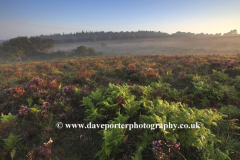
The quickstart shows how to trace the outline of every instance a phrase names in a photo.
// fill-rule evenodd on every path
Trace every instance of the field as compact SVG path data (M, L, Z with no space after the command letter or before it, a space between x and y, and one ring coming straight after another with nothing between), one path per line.
M104 51L107 55L100 57L83 57L55 60L6 64L0 64L0 111L2 115L0 123L0 159L63 159L77 159L81 160L98 159L144 159L213 159L217 160L224 159L240 159L240 124L238 120L240 116L240 44L239 37L225 37L227 38L169 39L152 39L128 41L106 42L108 47L102 48L99 42L90 42L74 44L56 45L55 49L69 51L81 45L94 48L98 51ZM198 129L158 129L154 130L146 129L109 129L105 131L101 129L88 129L66 128L58 129L55 125L59 122L66 124L86 124L90 122L96 124L134 124L132 123L164 124L169 122L177 124L191 124L197 122L202 126ZM131 56L122 56L127 54Z

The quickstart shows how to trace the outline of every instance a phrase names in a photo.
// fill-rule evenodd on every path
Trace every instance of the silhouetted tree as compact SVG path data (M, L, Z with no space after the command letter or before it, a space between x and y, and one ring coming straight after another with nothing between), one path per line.
M35 51L43 53L47 53L48 51L54 47L54 40L53 40L49 38L32 37L30 37L29 41L30 41L32 45L35 50Z
M74 36L72 36L72 40L74 43L77 42L77 38Z
M233 30L229 31L231 32L225 33L224 32L223 36L234 36L238 35L237 30L235 29Z
M91 56L95 55L96 52L94 48L90 47L89 46L88 51L89 55Z
M7 58L19 59L21 63L21 60L24 56L29 55L33 53L34 49L32 45L29 41L27 37L18 37L9 40L2 43L1 51L0 52L2 57Z
M82 56L87 56L88 55L88 51L87 47L83 46L79 46L81 47L78 47L75 51L76 54Z

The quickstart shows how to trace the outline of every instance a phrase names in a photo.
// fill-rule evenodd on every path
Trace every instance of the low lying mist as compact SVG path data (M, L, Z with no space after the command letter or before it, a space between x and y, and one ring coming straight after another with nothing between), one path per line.
M97 51L102 51L106 53L106 55L124 55L159 54L235 54L240 53L240 37L206 37L202 38L170 38L152 39L130 40L125 40L105 41L87 42L83 42L63 44L56 44L54 47L54 51L60 50L65 51L69 51L73 50L82 45L88 47L93 47ZM106 47L102 47L100 43L104 42L108 45Z
M32 57L23 57L23 61L42 61L57 59L76 58L80 56L75 55L74 50L80 46L84 46L88 48L92 47L96 52L95 56L105 56L128 55L154 55L158 54L177 55L201 55L224 54L236 54L240 53L240 36L233 37L214 37L180 38L163 38L147 39L125 40L99 41L91 42L79 42L75 43L55 44L52 54L44 54L40 53L36 54ZM5 59L0 56L0 63L4 64L9 63L18 62L20 59L13 60ZM68 51L73 51L69 53L65 53ZM56 52L58 51L64 51L62 52ZM103 43L106 45L101 45Z

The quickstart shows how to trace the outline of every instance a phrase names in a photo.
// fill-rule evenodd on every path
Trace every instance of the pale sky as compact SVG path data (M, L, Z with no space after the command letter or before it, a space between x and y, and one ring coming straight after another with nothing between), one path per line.
M21 36L33 36L54 34L56 33L65 34L84 31L114 31L136 31L141 30L166 32L170 34L179 31L183 32L202 33L207 33L211 34L220 33L225 33L236 28L240 34L240 0L154 0L87 0L83 1L79 0L41 0L37 1L33 0L0 0L0 40L4 40Z

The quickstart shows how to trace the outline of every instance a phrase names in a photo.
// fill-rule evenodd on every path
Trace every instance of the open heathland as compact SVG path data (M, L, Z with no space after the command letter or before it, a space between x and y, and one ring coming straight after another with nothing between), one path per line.
M217 160L232 159L240 159L240 124L238 120L240 116L240 54L231 55L221 54L209 55L143 55L100 57L92 57L34 62L17 63L0 65L0 111L1 115L0 128L0 159L78 159L82 160L97 159L144 159L174 159L178 160L187 159L213 159ZM200 124L200 128L177 128L176 130L159 128L154 130L148 129L141 129L111 128L107 130L99 128L92 129L66 128L65 124L86 124L90 123L95 124L145 124L178 124ZM58 122L64 123L62 130L55 127Z

